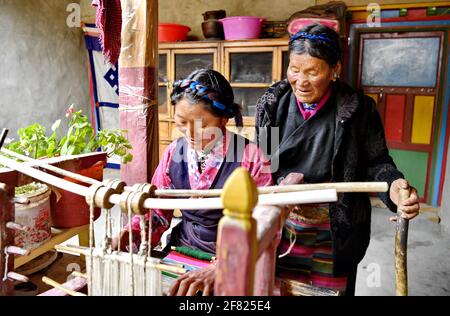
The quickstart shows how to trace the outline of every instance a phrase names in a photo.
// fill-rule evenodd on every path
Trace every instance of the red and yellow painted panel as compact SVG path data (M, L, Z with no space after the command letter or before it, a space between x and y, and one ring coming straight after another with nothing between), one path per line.
M434 103L435 99L434 96L419 96L415 96L414 100L413 123L412 128L411 143L418 144L425 144L427 145L431 143L431 137L433 121L434 107Z
M406 97L405 95L400 95L388 94L386 99L385 122L385 129L386 139L389 141L402 142L403 138L404 124Z

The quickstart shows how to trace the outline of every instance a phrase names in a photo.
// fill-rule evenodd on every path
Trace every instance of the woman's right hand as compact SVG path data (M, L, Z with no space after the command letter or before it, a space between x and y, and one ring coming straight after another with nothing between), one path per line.
M279 184L280 186L285 185L301 184L304 183L304 175L303 173L299 173L291 172L293 173L289 173Z
M128 230L124 230L120 232L120 234L112 239L112 249L116 251L117 250L119 250L118 248L119 244L119 240L120 240L120 251L127 251L126 247L129 243L129 234Z

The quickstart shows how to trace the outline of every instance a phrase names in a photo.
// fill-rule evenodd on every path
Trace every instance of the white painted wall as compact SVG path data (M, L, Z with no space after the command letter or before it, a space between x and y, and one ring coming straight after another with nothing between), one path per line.
M61 0L0 0L0 128L6 127L10 129L9 137L16 136L17 129L35 122L41 123L50 129L51 124L58 118L63 118L67 107L73 103L83 110L90 118L89 89L86 49L80 28L69 28L66 24L66 19L69 14L66 10L68 4L79 1Z

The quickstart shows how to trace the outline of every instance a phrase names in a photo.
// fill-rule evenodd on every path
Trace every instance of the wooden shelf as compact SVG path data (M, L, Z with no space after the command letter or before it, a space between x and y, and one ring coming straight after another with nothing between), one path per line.
M42 245L36 248L31 251L30 255L26 256L16 256L14 262L14 270L37 257L54 248L55 245L60 244L65 241L77 235L82 232L89 230L89 225L85 225L71 228L63 229L52 228L52 238Z

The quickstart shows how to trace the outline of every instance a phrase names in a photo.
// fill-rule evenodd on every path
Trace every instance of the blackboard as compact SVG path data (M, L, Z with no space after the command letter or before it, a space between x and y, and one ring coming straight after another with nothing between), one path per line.
M369 39L364 40L363 48L362 69L362 79L361 81L363 86L386 86L409 87L435 87L439 56L440 44L440 38L438 37L414 38Z

